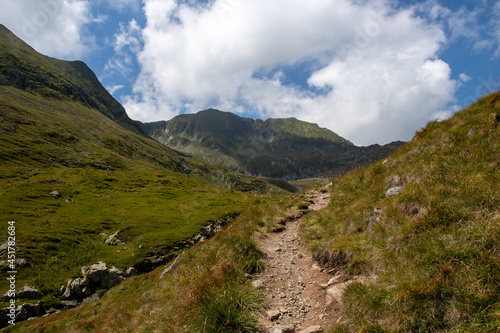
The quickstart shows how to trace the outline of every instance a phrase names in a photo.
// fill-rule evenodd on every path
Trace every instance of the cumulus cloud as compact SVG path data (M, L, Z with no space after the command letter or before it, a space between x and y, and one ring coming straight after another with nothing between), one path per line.
M148 25L143 29L144 47L139 56L141 71L132 94L123 100L129 114L136 119L148 121L169 118L181 112L195 112L208 106L236 112L257 114L261 117L292 117L320 124L359 144L384 143L398 139L408 139L435 114L443 110L452 99L458 84L451 77L450 66L438 58L438 51L446 39L441 27L418 17L413 8L395 10L385 1L356 2L346 0L270 1L215 0L203 6L171 0L146 0L143 5ZM301 85L291 84L287 77L293 67L301 63L309 63L308 80Z
M0 6L5 9L0 12L0 21L18 36L37 50L42 53L61 58L68 59L80 58L86 51L88 45L93 43L92 37L86 37L82 32L84 26L92 20L90 13L89 3L87 1L71 0L42 0L38 1L24 0L11 1L9 0L0 0Z

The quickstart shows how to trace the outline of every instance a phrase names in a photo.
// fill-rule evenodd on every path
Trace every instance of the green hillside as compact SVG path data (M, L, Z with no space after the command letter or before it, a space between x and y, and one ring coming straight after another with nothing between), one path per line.
M263 180L250 177L180 155L144 135L134 122L129 119L124 110L105 90L84 63L59 61L38 54L0 25L0 219L5 227L0 227L0 245L7 245L8 221L16 221L16 265L19 269L16 282L19 290L26 284L37 287L45 296L42 300L46 309L57 305L62 295L60 288L70 278L79 276L81 267L101 261L121 269L133 266L140 270L150 270L161 257L176 254L205 226L215 221L229 220L251 203L254 193L281 192L278 188ZM8 290L7 272L9 268L6 248L0 251L0 295ZM113 245L105 245L104 240L119 230Z
M500 167L500 93L482 99L472 106L446 121L429 123L426 128L418 132L412 141L386 160L337 180L331 189L332 201L329 208L311 217L301 230L320 261L338 271L347 279L360 275L376 277L376 282L366 284L352 283L344 295L346 323L338 327L338 332L497 332L500 328Z
M168 147L211 163L220 165L250 175L292 180L319 177L335 177L360 166L365 166L386 156L402 145L402 141L383 146L375 145L367 147L356 147L352 143L329 130L294 118L280 119L255 120L248 118L242 118L231 113L210 109L193 114L180 115L168 121L141 124L145 132Z
M4 26L0 24L0 85L13 86L20 89L34 93L40 96L62 100L79 102L84 105L97 110L109 118L115 121L124 127L136 133L142 133L139 127L127 115L123 107L107 92L87 65L80 61L63 61L45 56L38 53L14 35Z

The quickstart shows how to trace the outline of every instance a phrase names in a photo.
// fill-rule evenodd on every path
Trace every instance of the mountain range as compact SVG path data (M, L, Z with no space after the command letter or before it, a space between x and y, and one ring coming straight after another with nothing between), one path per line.
M365 166L387 156L403 145L403 142L394 142L383 146L373 145L366 147L358 147L331 131L314 124L298 120L294 118L260 120L240 117L234 114L213 109L209 109L193 114L183 114L166 121L139 124L143 131L167 147L210 163L217 164L248 175L293 180L318 177L334 178L358 167Z

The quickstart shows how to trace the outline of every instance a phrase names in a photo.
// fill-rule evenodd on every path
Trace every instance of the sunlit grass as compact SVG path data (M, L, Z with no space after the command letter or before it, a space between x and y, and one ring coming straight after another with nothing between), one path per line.
M337 180L331 189L332 201L329 208L310 217L303 226L302 232L314 251L321 254L348 253L349 260L341 267L345 275L374 275L378 277L377 282L366 285L358 283L350 285L344 296L346 322L336 330L361 331L397 331L420 332L455 331L493 331L500 329L498 317L500 274L500 174L498 164L500 157L499 94L494 94L479 101L469 109L461 112L445 122L433 122L416 134L414 140L386 160ZM397 196L385 197L386 189L404 184L404 190ZM368 222L376 207L383 211L373 228L368 228Z

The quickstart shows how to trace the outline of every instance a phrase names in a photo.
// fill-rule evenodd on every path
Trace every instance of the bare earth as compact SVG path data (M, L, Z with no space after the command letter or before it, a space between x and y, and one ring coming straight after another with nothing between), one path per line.
M262 290L266 297L268 306L268 310L262 319L261 324L271 333L306 333L322 332L333 326L340 318L340 305L334 296L327 294L327 288L335 279L321 268L313 259L310 251L301 241L298 235L299 226L303 218L299 214L296 218L277 222L283 225L284 230L271 232L259 242L267 254L265 271L253 281L253 285ZM315 211L325 208L330 201L329 192L308 192L306 200L312 202L308 211Z

